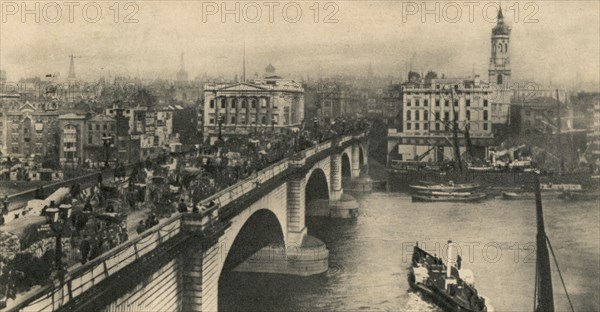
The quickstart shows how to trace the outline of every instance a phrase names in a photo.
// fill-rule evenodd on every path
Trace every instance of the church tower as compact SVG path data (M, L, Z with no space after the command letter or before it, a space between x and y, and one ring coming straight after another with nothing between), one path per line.
M504 23L502 10L500 7L497 17L497 25L492 29L491 44L491 55L489 69L489 82L492 84L496 84L500 86L504 86L506 90L509 86L511 73L509 46L509 40L511 28Z

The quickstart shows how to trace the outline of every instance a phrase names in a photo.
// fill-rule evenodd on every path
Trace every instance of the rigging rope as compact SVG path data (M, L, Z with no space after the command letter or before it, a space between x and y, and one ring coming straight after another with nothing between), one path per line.
M537 306L537 293L539 281L538 280L538 265L536 260L535 273L535 277L534 294L533 298L534 302L533 307L534 307L534 311L536 311Z
M546 235L546 239L551 252L557 269L561 282L567 298L570 305L571 311L575 312L569 295L564 282L560 268L559 268L557 260L550 242L549 238Z

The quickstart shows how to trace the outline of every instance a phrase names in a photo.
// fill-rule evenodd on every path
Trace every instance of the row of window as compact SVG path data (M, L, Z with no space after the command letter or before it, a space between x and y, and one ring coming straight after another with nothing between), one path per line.
M412 120L412 112L414 111L408 110L406 116L406 120L408 121ZM420 111L416 110L415 111L415 116L414 120L419 121L421 116ZM487 121L489 117L488 112L489 111L485 110L483 112L483 121ZM470 110L466 110L466 120L471 120L471 114ZM446 121L450 120L449 117L449 112L444 112L444 119L442 119ZM424 111L423 116L423 120L429 120L428 116L429 116L428 112ZM440 112L435 112L435 120L443 120L441 119L440 118ZM458 120L458 112L454 112L454 120Z
M237 124L237 121L236 116L230 116L230 118L229 123L227 121L225 117L226 116L221 116L222 119L224 124L233 124ZM212 115L209 119L208 125L209 124L217 124L217 121ZM273 115L272 118L272 122L276 124L278 124L279 120L278 115ZM267 124L268 118L267 120L267 116L262 116L260 119L262 124ZM240 124L246 124L246 119L244 115L240 116ZM256 120L255 116L251 116L249 124L254 124Z
M95 124L95 129L96 131L100 131L101 129L102 128L102 130L108 130L108 126L107 124L103 124L101 128L101 125L99 124ZM88 130L90 131L95 130L92 128L94 128L92 124L88 124ZM113 131L115 130L115 124L110 124L110 130Z
M414 106L418 107L421 103L421 99L414 99L414 101L409 100L408 102L407 100L406 106L411 106L411 103L414 102ZM444 104L445 108L450 106L450 102L449 98L444 100ZM441 100L436 98L435 102L435 106L437 107L441 106ZM465 104L468 108L469 107L471 106L471 102L470 98L465 100ZM427 99L423 99L423 106L429 106L429 100ZM483 105L484 107L488 107L489 103L487 99L483 99ZM455 98L454 102L454 106L458 107L459 103L459 100Z
M252 109L256 109L258 105L258 100L254 99L250 101L250 106ZM235 99L234 100L230 102L230 108L234 109L237 107L238 101L239 100ZM222 109L226 108L227 104L227 103L226 99L221 99L220 102L220 106ZM247 108L247 100L242 100L241 103L241 108L243 109ZM267 108L268 106L268 102L266 101L262 101L261 104L261 108ZM210 108L213 109L215 108L215 100L213 99L211 100L210 101ZM273 109L277 109L277 107L273 105Z
M413 127L413 123L407 122L406 125L406 130L413 130L412 127ZM436 131L440 131L442 127L443 126L439 123L435 123L435 129ZM421 123L416 122L418 123L414 123L414 130L421 130L420 128ZM429 130L429 123L423 123L423 130ZM451 129L450 128L447 123L443 125L444 131L448 131ZM488 130L488 123L483 123L483 130L486 131Z

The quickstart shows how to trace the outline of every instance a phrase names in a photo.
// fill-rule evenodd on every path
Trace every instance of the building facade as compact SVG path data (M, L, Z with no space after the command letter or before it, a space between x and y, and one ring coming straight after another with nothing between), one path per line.
M219 132L223 138L252 133L258 131L275 131L286 128L299 126L304 118L304 101L302 85L293 81L280 79L278 76L250 82L219 84L205 84L204 89L202 128L203 138L214 142L219 136Z
M67 164L71 165L82 164L85 159L84 147L86 130L86 116L72 113L61 115L58 118L60 142L59 147L59 160L62 166Z
M47 155L56 154L58 145L58 112L44 103L22 103L14 99L3 98L2 107L0 110L0 150L2 154L11 155L21 155L27 157L34 155L42 156Z
M454 159L453 137L454 133L454 125L456 125L461 153L466 151L468 143L472 148L474 158L487 159L487 147L493 144L491 105L489 98L493 92L484 84L477 80L449 79L437 79L416 81L412 81L402 84L399 92L401 105L396 126L388 131L388 156L389 160L411 161L415 160L437 162Z

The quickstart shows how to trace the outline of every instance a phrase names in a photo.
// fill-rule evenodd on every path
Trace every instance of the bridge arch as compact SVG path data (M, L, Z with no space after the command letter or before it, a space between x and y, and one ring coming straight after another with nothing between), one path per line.
M364 149L362 144L360 144L358 145L359 157L359 168L362 168L362 166L366 165L366 149Z
M313 168L307 175L306 185L305 190L305 202L307 203L313 200L317 200L321 199L328 200L329 198L329 181L328 176L323 169L319 168Z
M231 299L236 297L236 282L230 273L239 265L250 258L261 249L269 245L284 246L285 242L284 237L284 229L280 220L276 213L269 209L259 209L251 214L245 221L243 225L235 235L230 247L225 247L225 254L221 253L224 258L221 268L218 272L218 307L224 307L227 311L227 307L232 305Z

